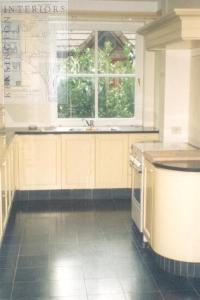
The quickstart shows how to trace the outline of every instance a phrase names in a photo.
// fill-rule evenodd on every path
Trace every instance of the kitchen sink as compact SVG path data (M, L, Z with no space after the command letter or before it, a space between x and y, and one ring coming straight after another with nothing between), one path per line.
M55 127L54 126L50 127L44 127L40 128L40 131L43 132L82 132L86 131L93 132L98 131L96 132L103 131L118 131L120 130L119 127L100 126L96 127L85 127L87 126L81 127L65 127L59 126Z
M85 131L85 127L65 127L60 126L56 127L48 127L40 128L40 131L45 132L67 132L72 131L76 132L77 130L77 132L81 131Z
M120 130L119 127L114 127L104 126L106 127L98 126L100 127L96 127L95 130L100 131L119 131Z

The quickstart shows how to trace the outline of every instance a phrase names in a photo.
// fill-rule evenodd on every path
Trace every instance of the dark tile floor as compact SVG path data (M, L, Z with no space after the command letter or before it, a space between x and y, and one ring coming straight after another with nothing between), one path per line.
M200 280L188 280L166 275L156 267L154 260L149 249L143 245L141 238L131 221L130 214L130 203L126 200L84 200L78 199L58 200L38 200L18 201L13 206L3 243L0 252L0 300L10 299L43 300L128 300L189 300L200 299Z

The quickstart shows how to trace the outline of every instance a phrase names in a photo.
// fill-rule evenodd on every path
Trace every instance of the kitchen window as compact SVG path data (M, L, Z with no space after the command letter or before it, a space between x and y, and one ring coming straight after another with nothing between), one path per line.
M72 30L67 33L67 43L63 32L57 32L56 44L57 54L57 111L59 119L77 119L90 118L98 120L134 120L136 111L135 106L135 33L124 31L108 31Z

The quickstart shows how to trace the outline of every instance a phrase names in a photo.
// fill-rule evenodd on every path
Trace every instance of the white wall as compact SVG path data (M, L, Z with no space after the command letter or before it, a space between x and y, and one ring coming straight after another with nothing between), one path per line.
M163 140L167 141L182 142L188 142L188 131L189 109L189 103L190 81L190 50L166 50L166 56L165 91L164 116L164 121Z
M164 123L164 111L165 91L165 52L164 50L162 51L156 51L155 54L155 76L154 89L155 89L154 93L155 97L154 106L154 125L155 127L160 129L160 136L163 137Z
M166 50L165 53L159 52L156 55L156 65L155 88L154 120L155 124L160 130L162 140L168 142L188 142L188 129L189 111L190 89L190 60L191 62L190 50Z
M144 75L143 98L143 125L146 126L154 126L154 101L155 97L154 92L154 82L155 62L155 52L145 51L144 54Z
M200 49L196 49L192 51L191 68L191 76L190 85L191 83L190 90L190 108L189 113L190 111L189 124L189 142L194 145L198 147L200 147L200 80L199 82L200 74Z

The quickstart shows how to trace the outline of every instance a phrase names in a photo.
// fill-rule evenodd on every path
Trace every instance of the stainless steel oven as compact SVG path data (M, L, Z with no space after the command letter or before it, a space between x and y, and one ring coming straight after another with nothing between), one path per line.
M140 161L139 157L135 156L133 152L131 156L130 154L130 160L129 158L131 169L131 192L132 190L131 197L131 212L132 218L134 222L140 231L142 232L142 183L142 161Z

